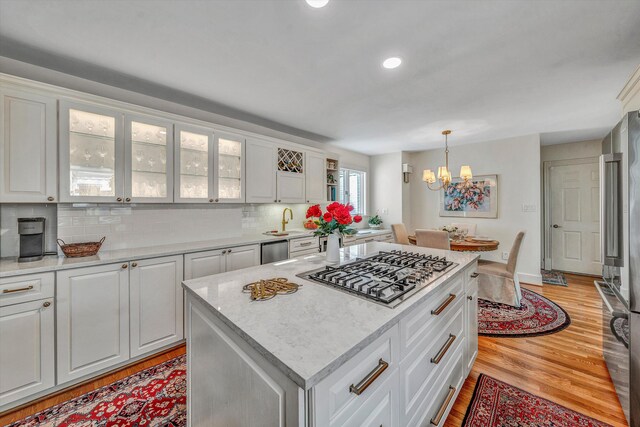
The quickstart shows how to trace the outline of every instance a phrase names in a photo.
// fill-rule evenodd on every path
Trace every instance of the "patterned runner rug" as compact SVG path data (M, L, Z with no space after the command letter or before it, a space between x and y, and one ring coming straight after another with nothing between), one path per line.
M471 402L467 410L463 423L463 427L611 427L610 425L599 421L505 383L488 376L481 374L476 385Z
M478 310L479 334L484 336L511 337L535 336L554 333L562 330L570 325L571 321L568 313L554 302L530 290L523 288L521 306L517 308L508 305L490 302L482 299L478 299Z
M186 426L186 356L183 355L125 378L76 398L50 408L12 424L7 427L83 427L181 427Z
M552 270L541 270L542 280L543 284L546 284L562 286L568 286L567 281L563 273L558 271Z

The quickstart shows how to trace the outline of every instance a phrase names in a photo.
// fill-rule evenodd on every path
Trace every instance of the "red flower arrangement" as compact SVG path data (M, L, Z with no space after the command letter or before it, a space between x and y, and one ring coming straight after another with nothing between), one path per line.
M317 227L314 234L320 236L325 236L330 234L337 230L343 234L355 234L357 230L347 227L353 223L358 223L362 221L362 218L359 214L352 217L351 213L354 208L348 204L342 204L337 202L333 202L326 207L326 212L323 213L319 205L314 205L308 208L305 218L319 218L316 220L310 219Z

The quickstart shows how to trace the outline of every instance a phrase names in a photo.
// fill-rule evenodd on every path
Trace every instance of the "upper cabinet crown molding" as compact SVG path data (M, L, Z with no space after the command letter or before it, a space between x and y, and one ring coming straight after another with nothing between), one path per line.
M56 99L50 97L3 87L0 91L0 118L2 125L0 135L0 164L2 168L0 175L0 199L4 202L56 202L58 198L57 191L57 139Z
M640 65L639 65L629 79L617 97L617 99L621 101L622 105L622 113L623 115L631 111L638 110L640 109Z

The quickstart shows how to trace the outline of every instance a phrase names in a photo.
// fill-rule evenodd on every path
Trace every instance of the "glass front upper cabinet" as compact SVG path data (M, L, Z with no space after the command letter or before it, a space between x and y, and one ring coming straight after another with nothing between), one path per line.
M214 203L216 198L214 193L213 178L214 158L213 131L208 129L184 125L176 125L176 150L175 195L174 200L178 202L197 203Z
M125 121L126 146L125 157L125 202L173 202L173 127L172 123L152 118L146 118L131 116L126 116Z
M245 201L244 180L245 173L244 168L244 138L237 135L227 134L216 134L215 140L216 156L216 161L215 168L217 176L216 189L217 193L214 198L219 202L241 203Z
M77 201L100 202L122 202L124 197L123 166L124 143L123 138L122 114L114 110L80 104L61 102L60 129L60 200L68 202Z

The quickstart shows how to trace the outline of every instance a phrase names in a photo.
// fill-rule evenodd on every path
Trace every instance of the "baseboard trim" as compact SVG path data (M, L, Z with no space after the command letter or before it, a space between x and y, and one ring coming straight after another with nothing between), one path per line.
M520 282L532 285L541 286L543 285L542 281L542 277L541 274L518 273L517 273Z

